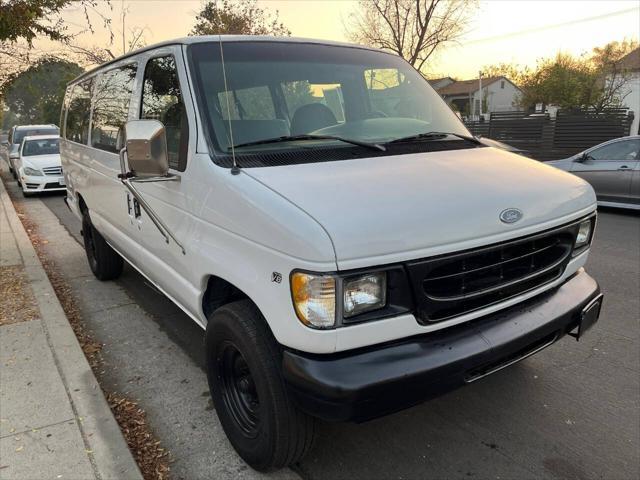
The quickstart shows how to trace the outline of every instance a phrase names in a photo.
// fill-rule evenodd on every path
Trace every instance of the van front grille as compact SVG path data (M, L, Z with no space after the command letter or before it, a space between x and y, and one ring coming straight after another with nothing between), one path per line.
M577 223L558 229L486 247L410 262L407 266L417 303L417 317L422 323L436 322L486 307L544 285L560 277L570 259L577 230Z
M62 167L57 166L59 167L47 167L42 169L46 176L47 175L61 175L62 173Z

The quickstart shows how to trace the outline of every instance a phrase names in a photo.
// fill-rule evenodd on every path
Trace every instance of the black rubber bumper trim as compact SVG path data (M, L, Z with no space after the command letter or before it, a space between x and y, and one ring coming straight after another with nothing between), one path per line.
M396 342L332 355L315 355L285 350L283 357L283 374L290 393L297 405L308 414L330 421L352 421L361 422L403 409L437 396L464 385L486 374L500 369L501 364L511 364L553 343L578 326L583 308L601 292L597 282L581 269L561 286L515 306L467 323Z

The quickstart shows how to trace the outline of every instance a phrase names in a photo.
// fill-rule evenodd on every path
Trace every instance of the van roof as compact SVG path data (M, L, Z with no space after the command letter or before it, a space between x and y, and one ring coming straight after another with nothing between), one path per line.
M25 136L22 141L39 140L58 139L61 137L58 135L33 135L29 136Z
M72 85L83 79L91 76L108 66L144 52L167 46L176 45L187 45L221 40L223 42L241 42L245 41L258 42L274 42L291 43L312 44L332 46L339 46L389 53L378 49L366 46L343 42L296 37L256 36L258 35L207 35L205 36L189 36L161 42L138 49L102 64L80 75L69 82L68 85Z
M28 125L19 125L15 126L15 130L29 129L33 129L54 128L58 128L57 125L53 124L32 124Z

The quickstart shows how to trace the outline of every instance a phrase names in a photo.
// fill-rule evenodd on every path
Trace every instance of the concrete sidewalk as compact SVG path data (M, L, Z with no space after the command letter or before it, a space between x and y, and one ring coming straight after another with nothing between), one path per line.
M11 275L25 284L19 291L36 304L30 306L32 314L22 316L4 311L0 320L0 479L112 479L125 480L142 478L137 466L65 315L46 274L8 196L2 181L0 181L0 275Z

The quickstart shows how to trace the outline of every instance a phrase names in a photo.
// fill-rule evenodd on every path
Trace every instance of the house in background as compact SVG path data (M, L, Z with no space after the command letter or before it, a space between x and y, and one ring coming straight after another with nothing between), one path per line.
M443 78L428 79L429 84L436 90L437 90L453 83L457 81L456 80L450 77L441 77Z
M630 130L630 135L640 135L640 47L628 54L619 61L618 66L620 70L624 71L628 78L621 93L624 98L622 100L622 106L628 108L633 111L634 117Z
M471 119L479 119L481 100L479 79L448 82L439 87L433 86L446 102L450 104L463 115ZM482 113L486 114L491 112L514 111L518 110L517 103L521 90L507 78L503 76L482 78L482 98L484 102L482 106ZM436 79L440 81L445 79Z

